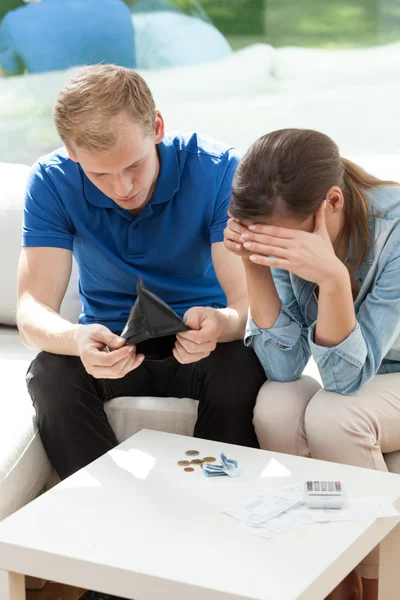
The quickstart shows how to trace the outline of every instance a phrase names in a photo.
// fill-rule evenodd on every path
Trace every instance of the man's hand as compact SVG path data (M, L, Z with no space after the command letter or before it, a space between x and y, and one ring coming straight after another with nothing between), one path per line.
M88 373L97 379L116 379L123 378L126 374L140 366L144 358L142 354L136 355L136 350L135 346L125 346L125 340L114 334L104 326L95 324L97 325L83 325L77 328L75 335L76 342L79 355L85 368ZM108 347L113 348L113 352L108 352Z
M186 312L184 319L185 322L192 330L177 334L176 339L176 343L173 352L174 357L182 364L187 364L196 362L210 355L216 347L220 332L219 317L217 310L209 307L193 307Z

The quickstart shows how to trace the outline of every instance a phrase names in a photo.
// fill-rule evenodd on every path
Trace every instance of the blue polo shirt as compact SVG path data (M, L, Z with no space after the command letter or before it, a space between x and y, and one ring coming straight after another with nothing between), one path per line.
M223 241L232 181L239 159L237 151L216 141L199 137L196 133L165 138L159 145L160 171L155 190L150 200L137 216L120 207L104 194L87 178L79 164L72 162L63 148L39 160L32 169L27 188L23 230L23 246L57 247L73 251L79 268L79 290L83 307L79 322L84 324L100 323L115 331L123 329L136 298L137 276L142 275L145 286L160 297L181 316L192 306L209 306L217 308L226 306L226 298L217 280L211 257L211 243Z

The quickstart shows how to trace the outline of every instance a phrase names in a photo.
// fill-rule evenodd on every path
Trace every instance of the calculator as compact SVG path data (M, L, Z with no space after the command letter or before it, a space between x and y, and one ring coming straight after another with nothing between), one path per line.
M338 481L306 481L304 488L304 502L308 508L331 508L340 509L346 504L347 498L342 482Z

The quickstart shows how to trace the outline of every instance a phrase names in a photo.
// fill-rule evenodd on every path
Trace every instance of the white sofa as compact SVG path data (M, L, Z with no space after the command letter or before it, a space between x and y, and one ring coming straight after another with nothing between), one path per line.
M278 51L263 45L254 46L222 61L198 67L143 73L154 91L158 106L163 109L169 129L196 130L230 142L243 151L261 134L282 127L309 127L325 131L338 142L345 155L359 162L378 176L400 179L400 159L398 113L400 101L400 44L393 45L363 54L357 51L324 51L285 49ZM35 497L48 481L51 469L37 431L32 406L25 388L24 375L34 354L22 346L15 328L16 270L20 246L23 196L28 167L37 157L60 144L51 121L51 110L57 91L70 75L65 72L0 80L0 252L1 260L0 329L0 410L0 520ZM118 439L122 440L144 427L191 435L196 417L196 402L189 399L119 398L107 403L106 410ZM64 315L75 321L79 312L76 270L74 270L63 307ZM390 470L400 473L400 452L386 457ZM319 378L312 361L307 368L308 373ZM368 55L368 70L364 65Z

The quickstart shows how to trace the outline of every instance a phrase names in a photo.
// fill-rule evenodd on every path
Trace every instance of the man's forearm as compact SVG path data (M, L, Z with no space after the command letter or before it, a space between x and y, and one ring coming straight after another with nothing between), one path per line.
M268 267L257 265L247 260L243 261L245 268L250 309L252 318L260 329L269 329L273 327L280 313L281 301L277 292L270 269Z
M318 314L315 335L315 343L321 346L330 347L336 346L345 340L352 332L355 328L356 324L356 318L352 293L350 279L347 269L343 265L343 268L336 277L332 277L330 281L320 286L318 300Z
M244 338L244 335L247 318L248 305L247 298L243 298L229 305L225 308L221 309L217 309L217 312L219 320L219 327L220 333L218 337L218 343L223 342L229 342L239 340Z
M64 319L56 312L50 308L37 302L33 299L25 299L18 309L17 316L17 322L20 333L21 339L26 346L35 350L42 350L56 354L71 355L78 356L78 351L75 336L75 334L80 325L75 325Z

